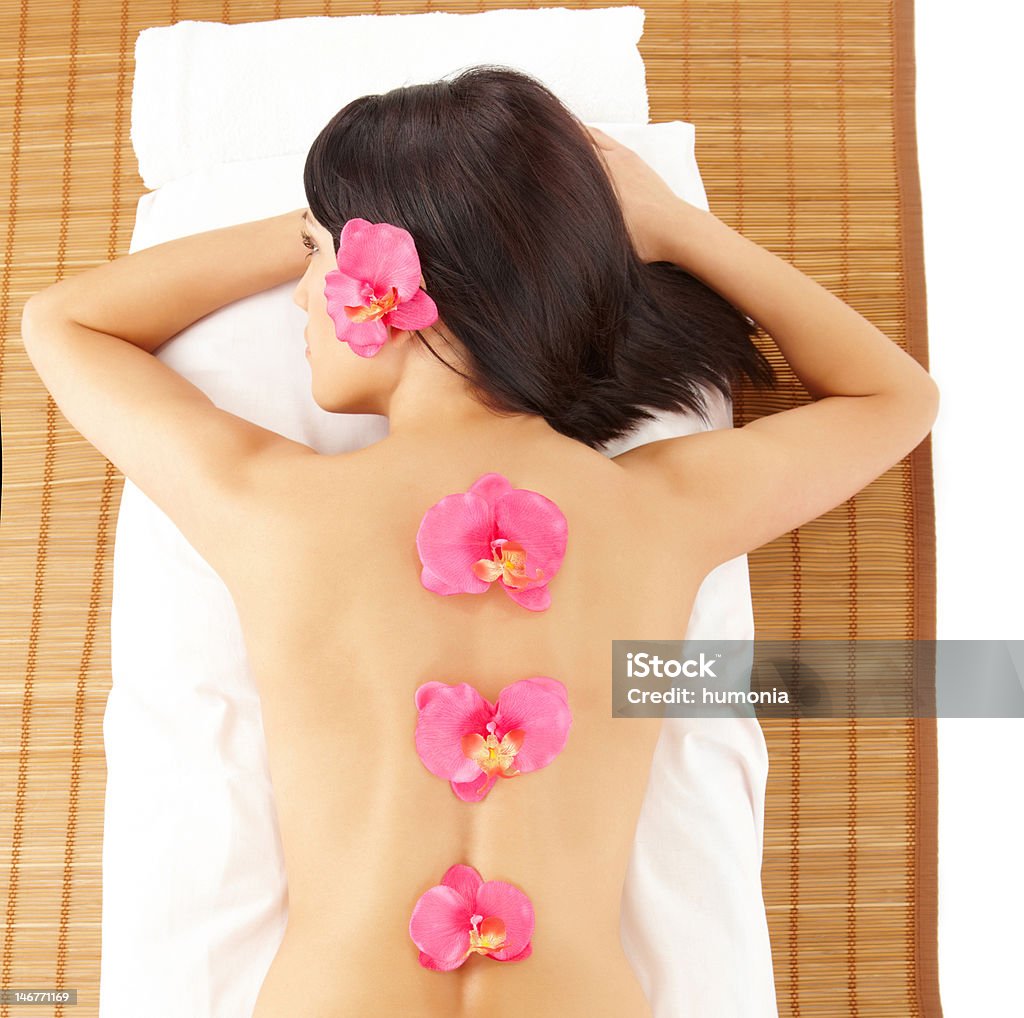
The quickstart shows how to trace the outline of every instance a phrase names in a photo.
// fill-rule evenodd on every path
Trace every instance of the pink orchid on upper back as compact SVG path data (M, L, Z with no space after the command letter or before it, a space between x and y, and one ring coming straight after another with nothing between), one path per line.
M404 330L424 328L436 322L439 316L434 300L420 287L421 267L413 238L408 231L388 223L371 223L359 217L347 221L342 230L337 257L337 269L326 273L324 293L327 300L327 311L334 322L337 339L349 344L353 352L363 357L374 357L387 340L389 325Z
M426 589L442 595L486 592L497 579L508 596L531 611L545 611L552 601L547 585L561 567L567 544L567 521L555 502L530 489L513 488L507 477L493 472L482 475L467 491L447 495L427 510L417 531L416 544L422 565L421 582Z

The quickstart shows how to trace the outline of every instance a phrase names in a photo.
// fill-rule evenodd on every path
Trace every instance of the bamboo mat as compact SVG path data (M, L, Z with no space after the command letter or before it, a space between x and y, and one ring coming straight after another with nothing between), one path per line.
M4 932L0 986L77 988L79 1018L98 1014L102 813L105 776L101 723L110 680L109 626L113 514L123 479L64 420L40 384L19 342L19 318L25 298L56 279L127 252L137 199L143 190L128 136L134 41L142 28L187 19L239 22L319 14L463 12L527 3L197 2L161 0L25 0L0 6L3 142L0 176L9 183L0 307L0 412L4 428L1 738ZM659 0L649 3L641 49L647 65L652 121L683 119L697 125L697 155L713 212L741 232L792 262L856 308L927 367L922 244L914 124L912 0ZM781 1015L937 1017L936 884L936 752L934 720L765 720L770 760L763 875ZM749 556L757 633L760 638L934 639L935 575L930 440L915 452L850 501ZM768 340L759 337L784 382L776 393L744 390L735 401L736 425L805 401L807 396ZM2 1017L27 1009L1 1007Z

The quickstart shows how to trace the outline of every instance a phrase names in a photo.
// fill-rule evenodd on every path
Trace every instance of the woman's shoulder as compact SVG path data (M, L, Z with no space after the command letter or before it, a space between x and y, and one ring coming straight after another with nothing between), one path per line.
M272 476L264 478L260 495L272 516L298 522L305 519L322 520L328 513L347 524L349 534L416 518L444 496L467 492L486 474L500 474L512 488L534 490L559 505L568 516L609 528L638 525L655 526L658 520L674 512L678 500L654 458L637 455L638 449L613 457L570 439L545 445L443 446L412 441L392 442L384 440L356 450L283 460L276 464Z

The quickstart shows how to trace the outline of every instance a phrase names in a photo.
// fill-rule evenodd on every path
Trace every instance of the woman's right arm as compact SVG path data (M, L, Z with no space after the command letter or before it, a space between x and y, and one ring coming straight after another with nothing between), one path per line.
M670 260L705 282L758 324L771 336L814 402L760 418L740 429L722 429L649 443L616 458L618 463L648 464L683 503L707 569L760 546L843 503L906 456L929 434L938 412L938 388L927 372L908 354L848 305L790 264L736 232L716 217L677 198L637 154L595 131L638 250L645 251L648 260Z

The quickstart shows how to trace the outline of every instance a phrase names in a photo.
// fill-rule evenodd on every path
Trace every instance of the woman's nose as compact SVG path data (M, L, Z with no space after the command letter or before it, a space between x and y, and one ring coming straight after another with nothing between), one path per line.
M303 277L293 292L293 302L299 307L304 310L308 310L305 289L305 277Z

